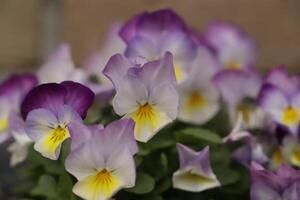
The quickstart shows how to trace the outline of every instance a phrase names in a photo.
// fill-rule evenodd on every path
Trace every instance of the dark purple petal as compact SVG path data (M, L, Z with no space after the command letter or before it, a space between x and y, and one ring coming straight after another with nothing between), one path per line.
M152 12L144 12L136 16L128 22L125 25L121 30L120 33L121 37L127 42L133 38L138 35L142 35L151 37L166 31L174 32L175 31L184 31L188 30L182 18L177 15L176 13L169 9L162 9L164 10L160 10Z
M82 118L85 118L88 110L94 101L95 95L89 88L79 83L74 82L70 81L65 81L61 83L61 85L66 91L65 99L64 100L65 104L69 105L75 109Z
M53 83L49 83L47 84L43 84L36 87L29 92L25 98L21 106L21 112L24 119L26 119L27 116L29 112L35 109L42 108L44 108L50 110L55 113L58 113L58 111L65 103L64 104L65 100L66 89L62 86L59 84Z
M1 83L0 86L0 97L9 98L7 99L16 98L20 104L24 97L28 92L30 90L38 83L37 79L34 75L28 74L23 74L21 75L13 75L8 78Z

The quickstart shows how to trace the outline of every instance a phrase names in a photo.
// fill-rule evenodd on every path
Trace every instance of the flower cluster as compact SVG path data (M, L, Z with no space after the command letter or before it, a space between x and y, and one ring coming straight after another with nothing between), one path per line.
M64 164L64 169L76 178L72 192L85 200L105 200L110 199L123 188L130 194L147 194L138 185L151 178L152 184L162 184L146 199L162 199L164 191L167 199L183 199L176 196L180 190L198 194L204 199L228 198L233 199L245 199L249 194L238 196L221 187L241 183L244 178L238 178L241 167L246 173L246 177L251 177L251 200L272 200L276 199L295 200L300 199L300 172L293 167L300 167L300 144L299 140L300 108L300 76L289 76L284 65L274 68L264 76L256 69L257 47L255 40L234 25L223 22L215 22L209 25L203 33L196 33L184 20L171 10L165 9L152 12L142 12L123 24L114 24L103 47L92 54L82 68L76 68L72 60L69 46L65 44L60 45L41 67L35 75L13 75L0 83L0 143L10 143L8 150L11 154L12 167L25 160L31 146L44 157L53 160L61 159ZM62 148L69 139L71 143L65 161L60 154ZM130 195L123 199L135 199ZM155 178L141 172L146 171ZM148 163L155 163L150 168Z

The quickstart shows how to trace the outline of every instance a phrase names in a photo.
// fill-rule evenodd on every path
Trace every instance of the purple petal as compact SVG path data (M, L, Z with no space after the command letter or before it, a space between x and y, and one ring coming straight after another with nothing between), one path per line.
M110 141L111 148L116 149L114 148L128 149L132 155L134 155L138 152L138 148L134 135L134 128L135 124L133 120L129 119L125 119L121 120L118 120L111 123L106 126L104 132L105 136L111 138L111 143Z
M44 108L50 110L55 113L58 113L58 111L64 103L65 101L65 97L66 91L64 87L58 84L54 83L50 83L48 84L44 84L36 87L29 92L25 98L22 104L21 108L21 112L24 119L26 119L27 116L29 112L35 109L42 108Z
M271 70L268 74L265 79L265 82L275 86L279 88L283 91L286 92L287 95L291 95L296 92L298 91L300 84L300 80L299 76L289 76L287 70L285 66L281 65Z
M217 88L220 92L225 102L226 102L231 105L234 105L241 101L243 98L247 97L256 98L259 92L261 85L261 77L256 72L252 71L246 72L247 71L229 70L224 70L220 72L214 77L213 81Z
M0 84L0 97L2 97L6 98L10 101L12 101L17 104L18 107L26 94L36 85L37 85L37 80L35 76L30 74L23 74L21 75L13 75L11 76Z
M125 74L127 73L128 69L134 66L129 60L122 55L120 54L116 54L110 58L103 71L103 74L108 78L109 78L114 85L116 87L117 87L122 84L122 80Z
M69 105L73 107L78 113L82 118L85 118L88 110L94 101L95 95L89 88L79 83L74 82L70 81L66 81L61 83L61 87L62 86L65 88L66 92L64 103Z
M142 13L136 16L132 19L121 29L120 34L123 39L127 42L137 35L142 35L150 37L167 31L171 32L180 31L184 31L187 29L185 24L183 20L175 13L172 10L168 9L165 9L156 11L150 13L146 12Z

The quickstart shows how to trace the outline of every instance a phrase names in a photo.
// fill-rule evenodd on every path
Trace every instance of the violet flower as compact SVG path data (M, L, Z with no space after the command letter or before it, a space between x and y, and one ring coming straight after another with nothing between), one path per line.
M84 199L89 200L105 200L109 199L122 188L129 188L134 186L136 177L135 166L133 156L137 151L137 145L134 136L134 122L128 118L124 120L115 121L104 127L87 127L82 124L74 122L70 126L70 132L73 138L72 143L74 143L71 152L67 158L65 165L68 172L75 176L78 181L73 188L74 193ZM87 137L84 140L83 137Z
M211 168L210 161L209 147L205 147L202 151L196 152L189 148L181 144L177 144L177 149L179 154L180 162L180 169L173 174L173 184L174 188L175 188L187 191L196 192L200 192L209 189L217 187L221 185L213 172Z
M62 142L70 137L68 128L68 124L73 121L80 121L86 116L88 109L94 101L94 93L88 88L81 84L69 81L66 81L60 84L51 83L38 86L29 92L22 104L22 115L25 120L26 132L31 139L35 142L34 148L44 156L51 159L57 159L59 155Z
M134 120L136 124L135 129L135 136L138 141L145 142L149 140L162 128L176 118L178 109L179 99L176 88L176 84L171 54L167 53L163 59L155 61L149 62L143 65L134 65L127 59L123 56L119 54L113 56L108 63L103 72L112 82L115 85L116 93L112 103L114 109L117 114L126 118L130 118Z

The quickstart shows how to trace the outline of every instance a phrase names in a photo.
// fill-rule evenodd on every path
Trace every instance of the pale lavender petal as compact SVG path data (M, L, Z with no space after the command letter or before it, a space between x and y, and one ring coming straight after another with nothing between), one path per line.
M259 92L262 83L261 81L261 77L256 72L252 71L250 72L234 70L225 70L221 72L220 72L214 77L213 81L216 86L220 92L225 102L226 102L231 105L235 105L239 102L244 98L247 97L256 98Z
M25 126L27 135L34 141L37 141L44 137L46 134L50 133L52 129L56 128L56 127L59 123L55 114L51 112L52 111L46 109L40 108L41 109L36 109L32 111L29 113L25 122Z
M65 166L67 171L76 177L79 181L91 175L94 175L99 170L105 169L105 158L103 152L102 154L102 149L101 142L97 144L98 140L99 142L99 137L95 137L94 140L91 140L81 145L70 153L65 162Z
M259 104L263 110L272 116L275 121L280 122L281 120L282 111L287 107L289 106L289 101L285 94L278 88L272 85L268 84L264 84L263 88L262 88L260 93L258 99Z
M134 111L139 107L137 106L147 103L147 100L149 95L147 90L144 84L137 77L131 76L127 75L129 76L124 77L122 85L121 85L117 88L116 89L116 94L112 102L113 106L114 109L117 114L121 116Z
M154 59L160 56L160 52L157 50L159 50L157 47L158 42L156 41L151 40L148 38L137 36L130 41L125 51L125 55L130 58L141 57L142 57L149 61Z
M126 58L122 55L120 54L116 54L110 58L103 71L103 74L108 78L109 78L114 85L115 87L119 87L119 85L122 85L122 81L129 68L133 67L134 65Z
M300 82L300 78L297 76L289 76L289 75L285 66L278 66L270 71L267 75L265 79L265 83L268 83L277 87L281 89L280 90L284 91L287 95L292 95L299 90Z
M121 119L123 120L118 120L111 123L106 126L105 129L104 133L106 138L112 142L106 142L110 144L110 148L115 149L129 149L129 153L133 155L134 155L138 152L138 148L134 135L134 128L135 124L133 120L129 119Z
M153 103L159 110L164 112L173 120L175 120L177 116L179 103L179 96L177 91L173 84L164 83L166 84L157 85L156 87L152 88L152 91L150 91L150 103Z

